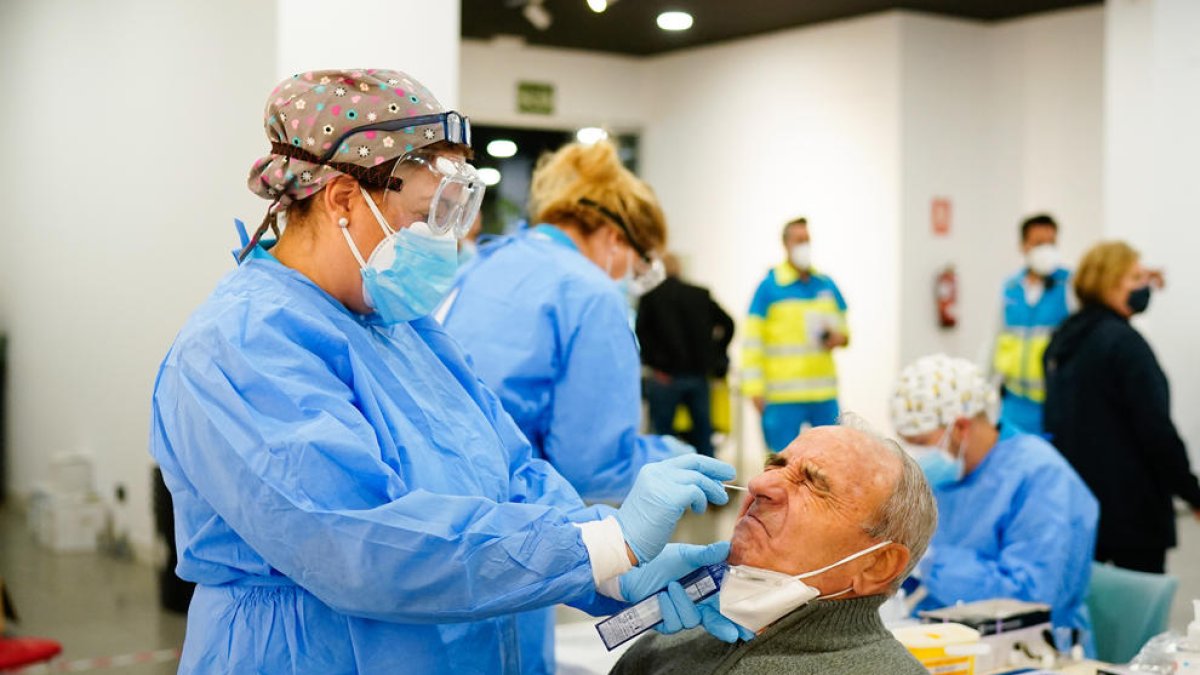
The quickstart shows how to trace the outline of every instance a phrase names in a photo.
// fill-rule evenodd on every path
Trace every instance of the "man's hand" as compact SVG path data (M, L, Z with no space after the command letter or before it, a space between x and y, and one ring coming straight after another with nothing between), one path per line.
M823 341L823 346L827 349L831 350L837 347L842 347L848 345L848 336L843 333L836 331L828 331Z
M1191 511L1194 517L1197 521L1200 521L1200 508L1195 508Z
M1162 290L1165 286L1165 273L1163 268L1147 269L1148 282L1157 290Z
M753 396L751 399L754 406L760 415L764 412L766 404L765 397L763 396Z

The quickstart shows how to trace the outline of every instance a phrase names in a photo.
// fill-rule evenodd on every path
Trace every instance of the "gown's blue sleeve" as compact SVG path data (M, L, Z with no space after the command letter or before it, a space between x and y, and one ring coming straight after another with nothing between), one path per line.
M972 548L945 544L936 541L927 560L922 563L921 578L934 602L930 606L950 606L956 603L998 598L1009 598L1058 605L1058 595L1063 591L1063 572L1081 548L1088 548L1086 555L1090 556L1091 534L1076 526L1070 519L1082 509L1071 501L1091 497L1079 493L1070 483L1068 473L1045 470L1031 473L1014 495L1012 508L991 526L1000 534L1000 548L997 556L986 555ZM960 509L952 513L941 513L939 517L945 519L979 519L983 514ZM1021 476L1015 472L1008 477L1017 481Z
M639 469L647 463L669 458L672 452L659 436L639 435L638 430L641 421L640 362L634 337L619 294L592 294L581 309L574 326L559 326L569 331L563 338L562 359L553 392L542 452L564 477L590 499L620 500L628 493Z
M557 507L565 511L572 522L582 522L602 519L616 514L616 509L604 504L586 505L576 490L549 462L532 456L531 445L509 413L505 410L499 397L480 378L474 378L481 402L481 406L496 430L508 452L512 476L510 488L510 499L515 502L528 502ZM472 370L474 366L472 356L463 352L455 341L455 349Z
M408 487L399 473L382 460L374 429L354 404L353 394L321 359L283 338L262 337L252 350L273 360L259 363L214 330L193 337L203 348L177 349L162 367L154 399L154 446L171 455L183 476L222 519L274 568L336 610L351 616L410 623L462 622L595 596L589 559L578 529L561 509L536 502L498 502L485 497L435 493ZM521 479L534 483L536 470Z

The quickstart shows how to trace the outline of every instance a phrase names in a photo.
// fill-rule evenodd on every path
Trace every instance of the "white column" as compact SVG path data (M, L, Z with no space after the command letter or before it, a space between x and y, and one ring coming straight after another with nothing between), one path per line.
M1150 310L1138 324L1152 344L1171 382L1174 419L1190 449L1194 466L1200 464L1200 418L1193 413L1200 407L1200 354L1192 344L1200 331L1200 266L1195 263L1200 247L1200 94L1200 3L1193 0L1108 0L1107 5L1105 232L1108 237L1125 239L1142 252L1145 263L1166 268L1168 289L1154 297Z
M308 70L338 68L384 68L402 71L414 77L431 90L443 105L452 108L458 104L460 25L460 3L447 0L348 0L341 2L326 0L276 0L277 32L276 69L280 78Z

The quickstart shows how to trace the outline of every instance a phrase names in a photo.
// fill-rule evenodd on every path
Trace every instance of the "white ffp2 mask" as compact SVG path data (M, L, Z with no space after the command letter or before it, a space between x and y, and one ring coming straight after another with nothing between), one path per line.
M1026 256L1026 263L1029 269L1037 275L1043 277L1048 277L1057 269L1060 263L1060 256L1057 247L1052 244L1041 244L1030 249Z
M794 245L789 251L789 260L795 267L801 270L809 270L812 266L812 252L810 243Z
M814 600L822 597L819 590L804 583L802 579L813 577L887 546L892 541L884 541L846 557L832 564L817 570L794 576L774 571L741 565L729 565L722 582L720 592L720 613L736 623L757 633L765 627L794 610ZM825 596L829 598L842 595L852 590L848 588L842 591Z

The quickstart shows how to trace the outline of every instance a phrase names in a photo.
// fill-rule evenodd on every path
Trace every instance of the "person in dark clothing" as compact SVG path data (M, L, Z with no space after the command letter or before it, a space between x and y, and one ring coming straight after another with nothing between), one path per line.
M676 409L682 402L692 418L692 430L686 439L701 454L713 456L709 377L724 378L728 370L727 350L733 335L734 321L712 298L708 290L682 281L679 276L679 263L674 255L666 255L664 261L668 276L665 281L640 299L635 330L640 344L642 362L650 371L645 386L652 432L658 434L672 434Z
M1172 497L1176 495L1188 502L1200 520L1200 482L1191 470L1185 446L1170 418L1169 383L1146 339L1129 323L1129 317L1146 309L1151 294L1150 275L1140 264L1138 253L1124 242L1104 242L1094 247L1085 255L1073 281L1082 308L1063 323L1051 340L1044 357L1047 386L1045 429L1054 443L1087 484L1101 505L1096 560L1139 571L1163 573L1166 551L1177 543Z

